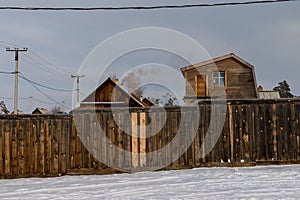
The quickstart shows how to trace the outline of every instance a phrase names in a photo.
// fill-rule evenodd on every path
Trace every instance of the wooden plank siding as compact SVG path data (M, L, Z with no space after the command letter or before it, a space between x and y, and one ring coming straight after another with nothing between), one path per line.
M224 104L216 102L217 110L213 109L210 101L203 102L198 105L199 113L196 112L195 107L178 107L149 109L130 108L129 112L124 109L115 109L113 113L107 109L97 109L95 114L90 110L83 109L78 111L76 119L71 115L0 115L0 178L32 177L39 176L57 176L71 174L99 174L114 173L123 171L155 170L160 168L169 169L186 168L202 166L246 166L264 163L300 163L300 128L299 123L300 99L285 100L232 100ZM207 155L203 155L206 146L202 143L213 131L209 125L211 121L217 125L221 122L210 119L214 112L218 112L225 117L223 129L212 150ZM86 123L79 130L75 123L75 120ZM101 137L99 125L104 132L105 140ZM199 117L199 121L192 120ZM165 151L158 151L165 147ZM194 135L191 130L196 130Z
M191 66L185 67L181 69L185 80L186 90L184 99L186 104L189 105L194 101L190 99L205 99L202 97L207 97L207 98L223 96L222 90L226 92L226 99L257 99L257 88L255 74L253 66L251 66L243 61L235 55L228 55L222 59L218 59L214 62L209 62L202 64L196 64ZM225 86L214 86L214 72L218 70L225 73ZM208 90L204 93L203 87L204 83L199 83L199 78L201 74L205 78L205 89Z
M106 80L82 101L80 107L85 108L104 108L114 106L125 106L134 107L143 107L145 106L139 99L135 98L131 95L130 95L115 82L109 78ZM117 103L118 104L113 104L113 103Z

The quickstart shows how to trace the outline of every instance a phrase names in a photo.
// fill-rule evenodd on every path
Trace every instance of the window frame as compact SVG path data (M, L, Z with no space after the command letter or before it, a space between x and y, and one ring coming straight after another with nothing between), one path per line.
M213 90L215 88L225 87L223 88L227 89L227 78L228 80L227 71L226 69L219 69L217 70L212 70L212 86ZM221 72L224 72L224 85L219 85L221 84L216 85L215 82L215 73L218 73L220 75ZM219 80L219 84L220 82L221 76L219 76L218 78Z

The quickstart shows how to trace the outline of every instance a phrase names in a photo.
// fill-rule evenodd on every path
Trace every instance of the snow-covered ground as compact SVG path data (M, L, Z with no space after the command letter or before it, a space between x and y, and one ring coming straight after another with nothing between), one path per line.
M300 199L300 165L293 165L289 166L267 166L244 168L200 168L188 170L152 172L146 172L131 174L105 175L75 176L68 176L53 178L32 178L8 180L0 180L0 199Z

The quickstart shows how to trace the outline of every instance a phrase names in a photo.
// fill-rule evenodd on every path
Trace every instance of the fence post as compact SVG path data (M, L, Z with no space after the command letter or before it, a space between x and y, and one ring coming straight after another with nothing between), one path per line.
M228 105L229 121L229 129L230 135L229 133L230 141L230 158L231 162L234 162L235 158L234 145L234 133L233 116L233 108L231 104L226 104Z

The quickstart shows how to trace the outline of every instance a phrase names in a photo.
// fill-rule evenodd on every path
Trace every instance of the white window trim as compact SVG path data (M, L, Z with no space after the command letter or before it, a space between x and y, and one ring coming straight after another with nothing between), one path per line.
M212 77L211 84L212 82L211 86L212 84L212 89L223 87L226 89L227 89L227 79L228 81L227 70L225 69L219 69L217 70L212 70ZM214 82L214 77L215 79L214 74L216 72L224 72L224 85L215 85Z

